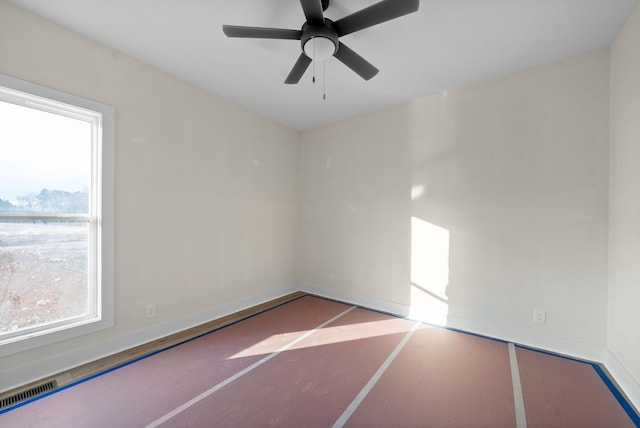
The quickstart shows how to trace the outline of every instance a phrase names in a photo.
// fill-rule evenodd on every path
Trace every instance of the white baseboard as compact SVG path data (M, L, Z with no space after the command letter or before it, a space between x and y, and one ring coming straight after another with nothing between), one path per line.
M604 365L607 370L613 379L624 393L635 408L636 410L640 410L640 384L626 369L615 356L614 354L607 349L605 352L605 360Z
M300 284L300 291L306 292L314 295L357 305L367 308L384 312L403 317L407 316L409 312L409 306L397 303L394 303L350 293L346 293L340 290L326 288L310 284Z
M19 367L2 370L2 384L0 388L0 392L7 391L29 383L37 381L57 373L61 373L100 359L167 336L269 301L297 291L297 287L290 286L257 294L249 297L240 299L206 310L176 319L161 323L120 336L88 345L80 349L76 348L71 352L49 355L44 359Z
M572 340L564 338L542 334L534 331L465 318L453 315L447 316L447 327L461 330L505 341L571 357L598 363L603 363L605 359L605 351L604 347Z
M640 407L640 385L611 352L607 348L558 337L545 335L532 331L505 326L448 315L447 327L506 341L586 361L601 364L637 412Z
M532 331L504 326L456 316L448 315L446 325L442 326L527 346L576 358L600 363L604 362L605 356L603 347L579 342L557 337L545 335ZM309 284L300 284L300 290L308 293L389 313L400 316L408 316L411 308L407 305L399 304L336 290Z
M510 342L595 363L601 364L612 378L635 409L640 409L640 383L633 377L613 354L605 347L574 341L569 339L552 336L544 335L534 331L520 329L449 315L447 327L453 328Z

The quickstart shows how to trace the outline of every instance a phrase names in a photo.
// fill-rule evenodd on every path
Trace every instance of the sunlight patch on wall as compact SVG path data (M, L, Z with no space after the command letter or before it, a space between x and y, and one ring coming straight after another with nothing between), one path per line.
M412 217L411 230L411 298L410 318L419 320L438 325L446 325L448 312L448 299L446 292L449 281L449 249L450 235L448 230L425 221L416 217Z
M426 190L424 185L416 185L412 187L411 194L412 200L416 200L420 198L425 192L425 190Z

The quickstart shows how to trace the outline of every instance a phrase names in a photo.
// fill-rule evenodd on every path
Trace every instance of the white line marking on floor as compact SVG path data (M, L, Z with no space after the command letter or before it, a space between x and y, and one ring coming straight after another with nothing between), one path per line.
M298 338L283 346L277 350L221 382L182 405L146 426L145 428L153 428L158 426L172 418L227 385L261 365L310 336L314 333L356 308L358 306L353 306L314 328Z
M517 428L527 428L524 403L522 389L520 379L518 366L515 347L514 343L508 343L509 354L511 370L514 398L515 405L516 425Z
M384 373L421 324L420 322L415 322L412 328L404 337L379 368L369 381L362 389L334 424L332 428L342 428L344 425L352 415Z

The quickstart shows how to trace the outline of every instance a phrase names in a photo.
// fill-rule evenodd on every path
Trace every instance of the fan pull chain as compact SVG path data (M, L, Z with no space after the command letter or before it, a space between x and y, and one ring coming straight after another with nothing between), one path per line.
M323 100L326 100L326 61L324 61L323 64Z
M316 39L317 38L313 37L313 73L312 82L315 84L316 79L315 74L316 55L315 51L316 45Z

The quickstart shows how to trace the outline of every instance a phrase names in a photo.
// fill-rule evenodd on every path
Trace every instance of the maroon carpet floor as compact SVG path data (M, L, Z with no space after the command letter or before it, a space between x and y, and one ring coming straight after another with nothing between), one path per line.
M422 324L316 297L306 296L289 303L46 396L0 414L0 427L274 427L379 427L634 427L637 419L626 402L621 403L593 365L522 348L515 348L526 418L518 417L509 350L507 343Z

